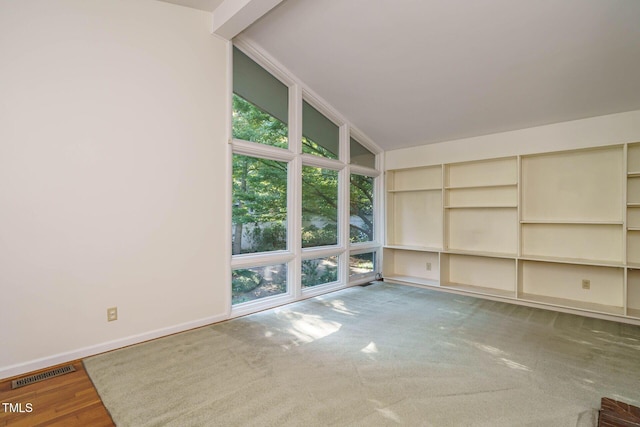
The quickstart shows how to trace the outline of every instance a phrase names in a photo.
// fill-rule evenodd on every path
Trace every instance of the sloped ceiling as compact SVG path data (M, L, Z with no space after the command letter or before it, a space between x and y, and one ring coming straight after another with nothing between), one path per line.
M241 33L281 63L382 147L387 150L640 109L640 0L286 0Z

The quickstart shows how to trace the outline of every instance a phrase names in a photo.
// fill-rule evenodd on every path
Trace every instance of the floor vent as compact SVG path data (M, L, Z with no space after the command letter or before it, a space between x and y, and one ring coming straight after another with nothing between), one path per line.
M36 374L25 377L12 381L11 385L13 389L19 388L33 383L51 378L69 373L75 371L75 368L71 365L65 366L46 371Z
M358 286L362 287L366 287L371 285L375 283L376 282L369 282L361 284Z

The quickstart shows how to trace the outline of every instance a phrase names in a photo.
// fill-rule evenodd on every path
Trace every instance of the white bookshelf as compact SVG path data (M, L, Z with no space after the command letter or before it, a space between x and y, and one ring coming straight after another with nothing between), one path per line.
M440 165L431 167L407 169L387 172L386 176L387 182L387 241L388 245L422 247L442 248L442 169Z
M620 145L428 166L387 171L387 239L384 251L383 275L386 280L490 298L521 304L581 313L640 324L640 142Z
M475 293L516 298L516 265L514 259L489 257L485 256L454 254L454 253L441 254L441 286L461 290L465 290Z
M517 157L506 158L444 165L444 174L445 186L444 191L445 209L444 216L445 226L444 247L445 251L464 251L472 253L494 253L516 255L517 251L518 205L517 180Z

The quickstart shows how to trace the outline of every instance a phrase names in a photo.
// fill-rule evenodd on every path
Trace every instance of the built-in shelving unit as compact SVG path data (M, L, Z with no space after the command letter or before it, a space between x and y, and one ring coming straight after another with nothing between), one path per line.
M564 311L573 311L640 324L640 142L603 147L464 162L387 171L387 243L384 250L383 276L389 281L436 288L459 293L465 293L528 305L549 307Z
M445 209L444 216L445 224L444 247L445 251L461 251L482 254L491 253L516 255L517 249L518 200L517 157L510 158L451 164L444 165L444 177L445 185L444 192Z
M387 191L387 217L388 221L387 236L387 245L404 246L411 248L442 248L442 167L439 165L430 167L409 169L388 172L386 177Z

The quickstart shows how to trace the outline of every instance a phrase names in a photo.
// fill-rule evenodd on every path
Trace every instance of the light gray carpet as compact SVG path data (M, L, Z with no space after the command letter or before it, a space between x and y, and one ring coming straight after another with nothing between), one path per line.
M86 359L84 365L117 426L296 426L333 425L376 426L380 425L435 426L594 426L601 397L607 396L636 405L640 405L640 327L386 283L379 283L366 287L357 287Z

